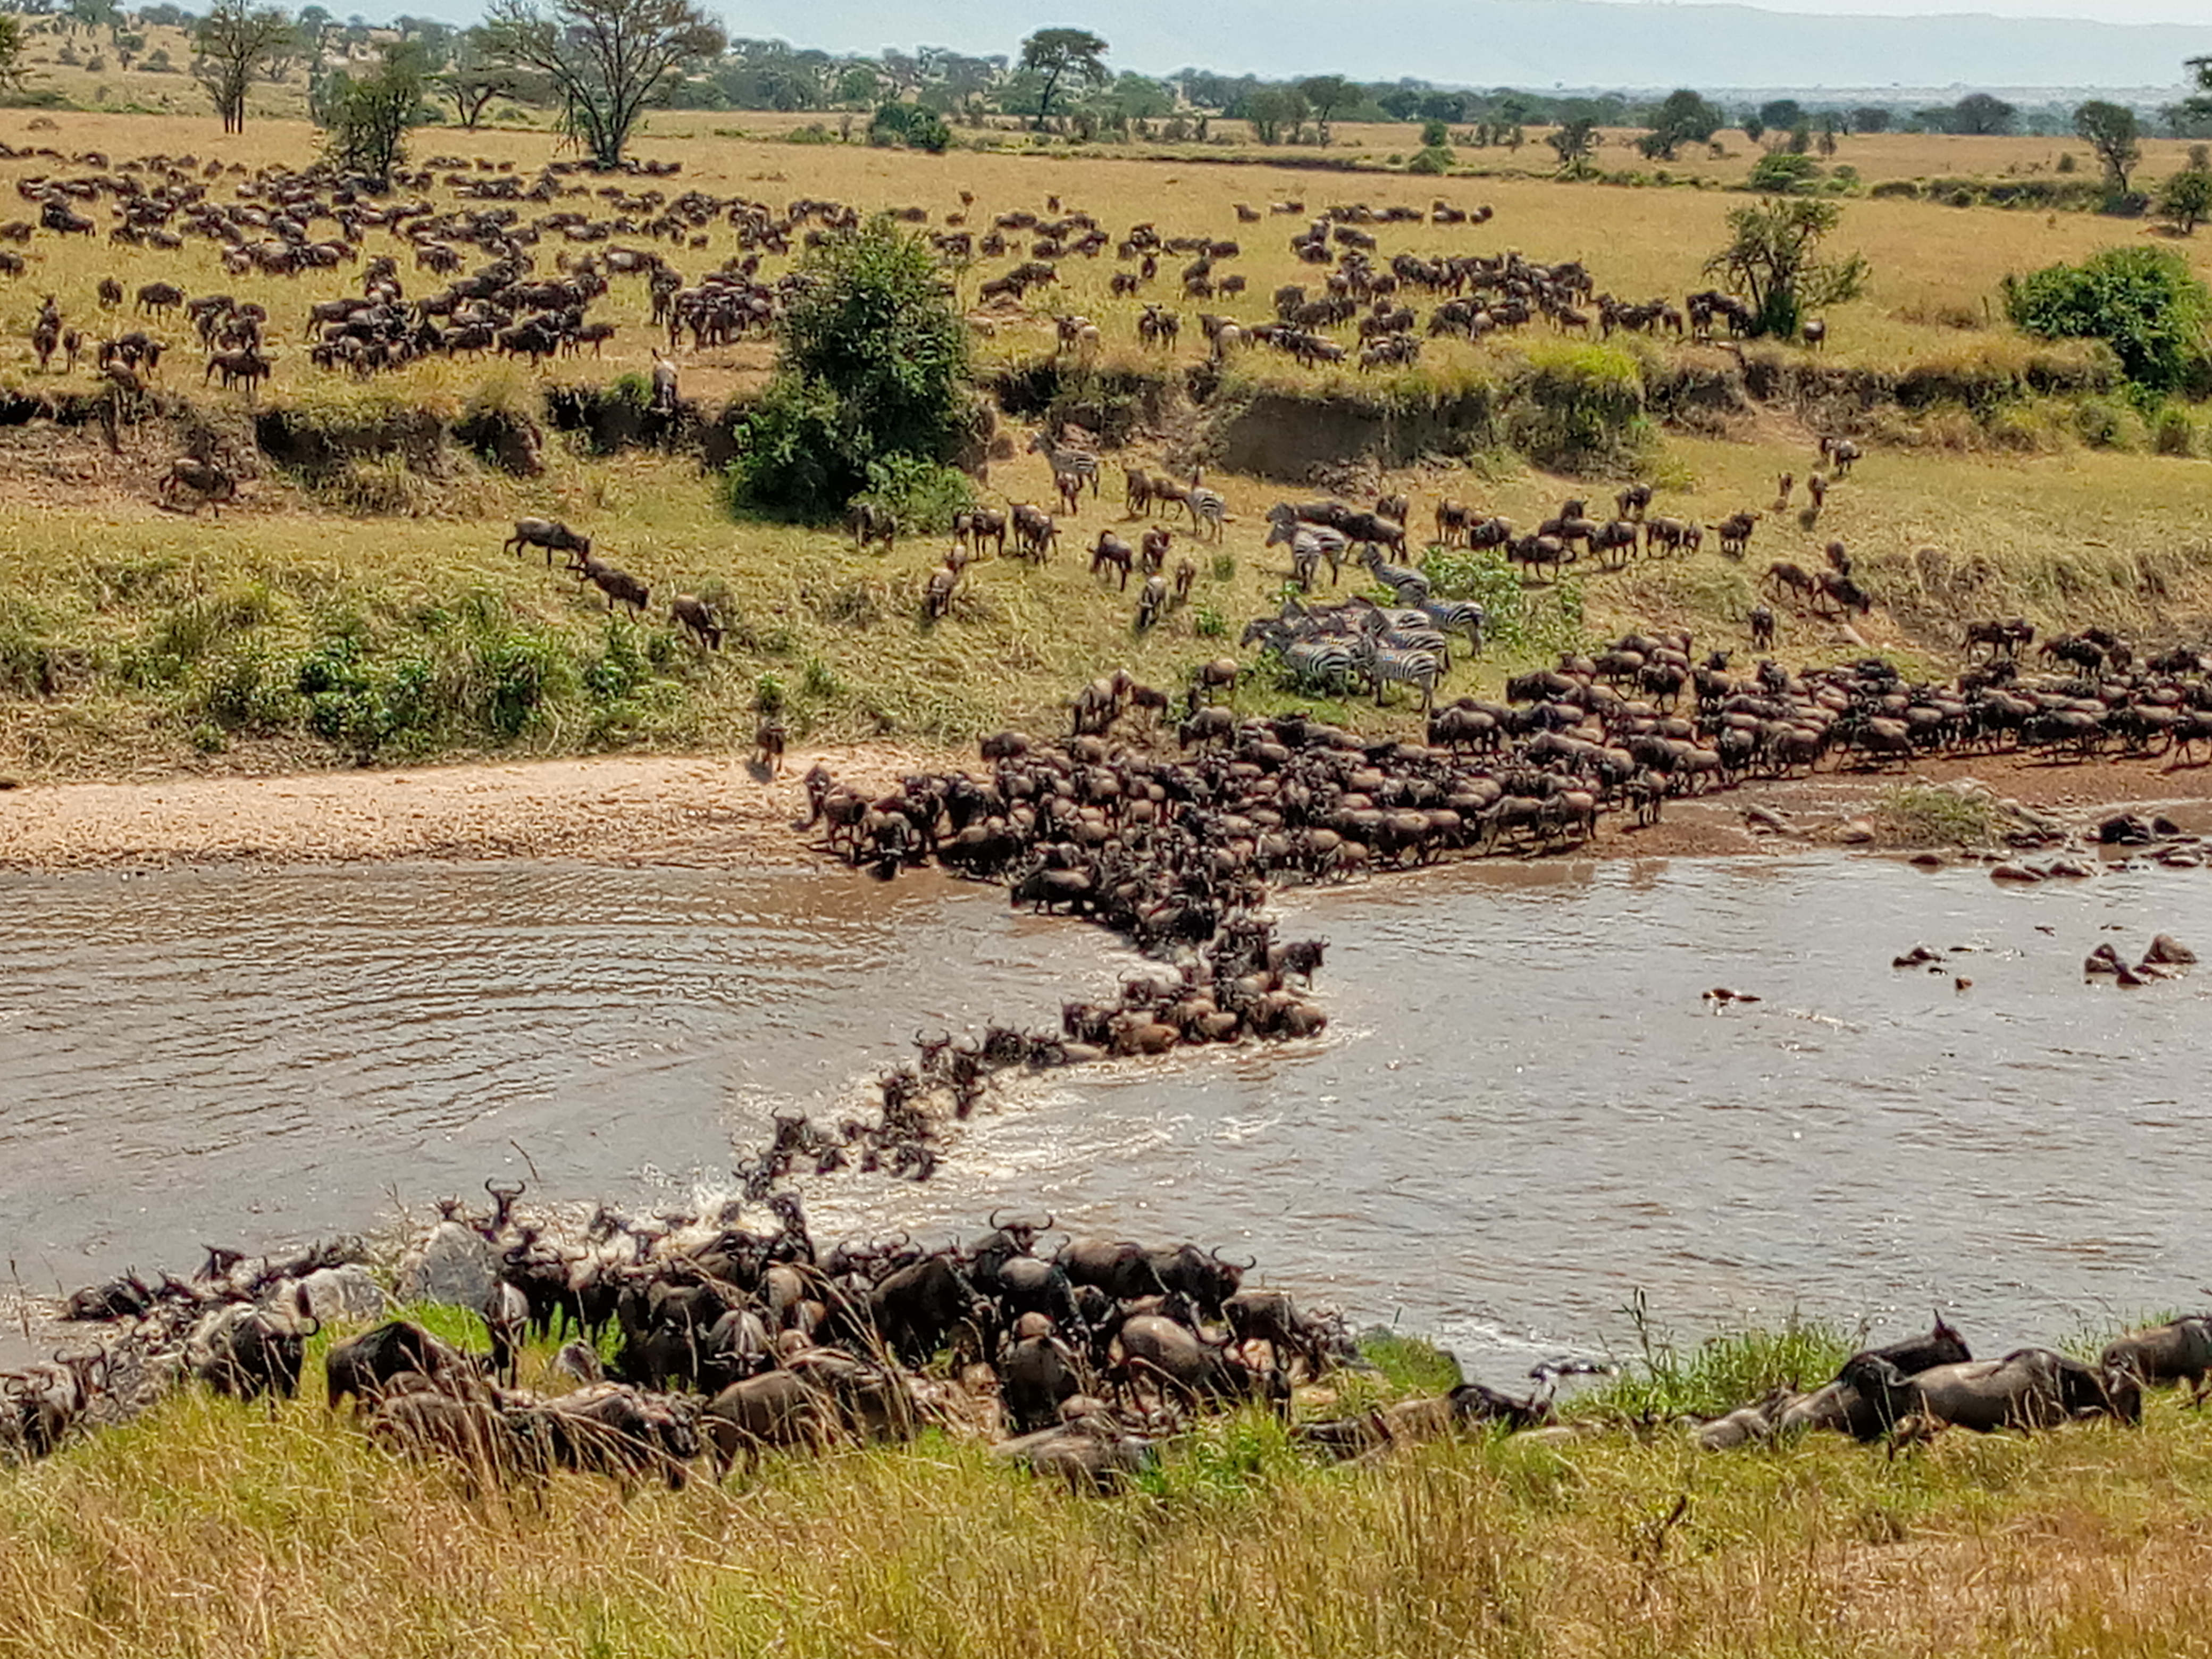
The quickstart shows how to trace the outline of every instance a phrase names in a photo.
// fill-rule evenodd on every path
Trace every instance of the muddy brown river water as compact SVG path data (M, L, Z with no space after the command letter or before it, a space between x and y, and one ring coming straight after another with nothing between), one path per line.
M1053 1211L1061 1228L1223 1243L1259 1256L1266 1279L1448 1340L1504 1368L1525 1353L1621 1343L1633 1291L1679 1331L1807 1313L1911 1325L1937 1299L1978 1335L2061 1337L2086 1324L2211 1298L2212 1110L2203 1086L2212 1006L2212 875L2143 869L2018 891L1969 866L1925 874L1884 860L1811 859L1454 869L1285 899L1285 933L1331 939L1320 989L1335 1024L1319 1042L1199 1053L1021 1081L969 1127L927 1187L846 1176L809 1184L817 1232L972 1226L996 1204ZM533 1194L657 1207L725 1184L733 1140L751 1145L777 1105L832 1110L922 1028L1054 1024L1062 994L1097 994L1136 959L1095 929L1012 914L1001 892L937 879L507 865L0 877L0 1261L37 1291L131 1267L188 1268L204 1241L256 1245L349 1231L534 1166ZM2106 939L2136 954L2160 930L2206 951L2195 976L2134 991L2081 980L2081 957ZM1968 948L1943 975L1889 966L1914 944ZM1700 994L1723 985L1762 999L1717 1011Z

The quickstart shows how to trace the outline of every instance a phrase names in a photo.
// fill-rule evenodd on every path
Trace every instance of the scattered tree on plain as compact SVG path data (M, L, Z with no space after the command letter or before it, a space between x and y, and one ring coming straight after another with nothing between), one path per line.
M426 53L418 43L401 42L387 46L375 71L358 79L346 76L326 94L325 153L334 166L388 186L392 172L403 158L406 130L416 123L428 78Z
M18 91L27 83L30 73L24 57L27 44L20 15L0 12L0 90Z
M2212 216L2212 169L2193 165L2170 176L2160 187L2156 204L2158 214L2179 235L2191 235L2197 225Z
M1753 309L1755 334L1787 339L1797 334L1803 313L1846 302L1863 292L1871 270L1863 254L1834 260L1821 257L1821 245L1840 223L1841 208L1832 201L1778 196L1728 213L1731 243L1705 263L1706 274L1723 277L1730 289L1745 295Z
M1568 121L1547 136L1547 142L1558 156L1561 171L1576 179L1587 176L1589 162L1597 145L1597 124L1588 117Z
M432 79L436 90L454 105L456 119L465 130L476 130L494 99L515 93L520 78L516 70L486 53L477 31L470 30L462 36L447 66Z
M2130 176L2141 156L2139 124L2132 109L2106 100L2091 100L2078 106L2074 114L2075 133L2090 144L2104 168L2110 194L2115 198L2124 198L2128 194Z
M246 119L247 95L254 77L272 58L293 48L296 39L293 23L281 9L250 8L246 0L219 0L200 21L195 33L193 72L206 88L228 133L242 132Z
M600 168L617 167L646 107L687 67L720 56L726 42L722 29L689 0L554 0L550 16L529 0L495 0L479 33L480 48L489 61L542 76L563 107L565 121Z
M1019 67L1041 77L1035 125L1041 130L1050 113L1052 103L1064 82L1071 80L1093 88L1109 84L1111 77L1103 60L1109 44L1098 35L1080 28L1054 27L1037 31L1023 42Z
M1294 88L1285 87L1262 87L1243 100L1242 117L1249 124L1259 143L1271 145L1284 142L1285 128L1289 128L1291 138L1309 112L1304 99Z
M1310 108L1318 131L1319 143L1325 147L1329 143L1331 116L1357 101L1358 90L1340 74L1308 77L1297 84L1297 91Z
M1680 145L1687 143L1707 143L1725 123L1722 112L1692 89L1682 88L1671 93L1652 112L1649 130L1638 146L1649 159L1674 160Z

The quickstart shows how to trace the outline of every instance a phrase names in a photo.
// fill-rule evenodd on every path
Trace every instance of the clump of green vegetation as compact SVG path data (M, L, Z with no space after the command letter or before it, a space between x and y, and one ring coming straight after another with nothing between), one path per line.
M971 409L969 330L954 299L945 293L927 243L881 216L848 234L833 238L812 252L801 269L801 285L779 323L781 356L777 377L738 428L739 453L726 474L727 499L738 511L804 522L827 522L872 483L871 467L945 466L955 459Z
M2146 394L2162 395L2180 390L2207 374L2206 335L2212 324L2212 294L2180 253L2169 249L2131 246L2106 249L2079 264L2053 264L2023 276L2008 276L2001 286L2007 315L2021 329L2049 338L2093 338L2110 345L2129 381Z
M868 131L869 143L879 147L901 147L940 155L951 146L953 135L950 127L938 113L916 103L890 102L878 107Z
M1561 342L1540 343L1529 349L1527 370L1515 378L1507 421L1510 443L1534 464L1546 469L1574 472L1632 468L1646 454L1655 435L1646 409L1642 364L1632 353L1604 344Z
M1865 1336L1793 1317L1779 1328L1712 1335L1684 1353L1652 1318L1644 1293L1638 1289L1626 1312L1638 1337L1639 1353L1620 1376L1581 1397L1577 1406L1594 1414L1626 1417L1638 1422L1663 1421L1683 1416L1715 1417L1759 1399L1779 1387L1802 1391L1827 1382Z
M1484 636L1488 646L1510 658L1527 658L1578 648L1584 643L1585 593L1580 578L1565 576L1544 588L1531 588L1522 580L1522 573L1498 549L1469 550L1455 548L1431 550L1423 566L1437 597L1473 600L1485 610Z
M1886 837L1898 845L1981 847L1996 841L2002 814L1994 798L1981 793L1938 786L1905 784L1887 792L1876 808L1875 817Z

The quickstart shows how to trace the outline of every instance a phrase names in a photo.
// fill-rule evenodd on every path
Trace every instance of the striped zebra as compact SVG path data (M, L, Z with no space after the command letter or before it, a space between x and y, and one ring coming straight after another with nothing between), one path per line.
M1194 532L1210 532L1211 538L1219 541L1224 534L1226 509L1225 500L1221 495L1209 489L1194 485L1188 490L1186 503L1191 515Z
M1055 477L1071 476L1088 483L1094 497L1099 490L1099 464L1096 456L1083 449L1057 445L1041 431L1033 434L1028 447L1029 453L1043 454Z
M1292 578L1301 588L1310 592L1315 584L1320 562L1325 557L1330 565L1332 585L1339 580L1343 556L1349 544L1341 532L1304 521L1277 520L1271 522L1266 545L1287 544L1291 547Z
M1413 607L1427 617L1431 625L1443 633L1462 632L1466 635L1471 653L1480 653L1487 616L1481 606L1471 601L1431 599Z
M1418 607L1431 599L1431 585L1427 577L1419 570L1386 563L1377 545L1370 543L1363 545L1362 559L1378 582L1392 590L1402 605Z
M1419 689L1424 714L1433 710L1436 687L1444 672L1441 659L1430 652L1378 645L1372 638L1363 641L1353 659L1358 673L1374 687L1377 708L1384 707L1387 688L1395 684L1409 684Z
M1357 653L1346 642L1330 640L1290 640L1277 649L1286 672L1298 684L1333 693L1343 693L1355 686L1363 677Z

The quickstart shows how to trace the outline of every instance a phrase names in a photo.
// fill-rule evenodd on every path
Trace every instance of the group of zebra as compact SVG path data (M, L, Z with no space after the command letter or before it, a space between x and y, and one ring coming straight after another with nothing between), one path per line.
M1181 506L1189 515L1193 533L1218 542L1224 537L1227 516L1227 500L1218 492L1200 483L1195 473L1188 485L1163 474L1151 474L1124 465L1126 512L1138 517L1159 506ZM1099 460L1091 451L1060 442L1042 431L1032 435L1028 451L1042 455L1053 475L1054 490L1064 512L1073 514L1085 489L1095 497L1099 492Z
M1310 606L1286 598L1277 617L1255 618L1245 628L1241 645L1258 644L1278 660L1285 675L1299 687L1329 695L1347 695L1363 688L1371 690L1380 708L1390 687L1407 684L1419 692L1425 714L1433 708L1437 686L1451 668L1450 635L1463 634L1471 653L1480 651L1484 612L1469 601L1433 600L1419 576L1385 563L1372 547L1367 550L1369 568L1386 586L1390 574L1412 574L1416 584L1396 589L1401 605L1384 607L1360 594L1332 606Z

